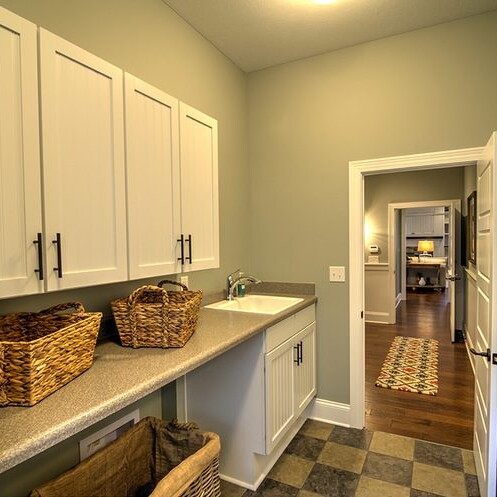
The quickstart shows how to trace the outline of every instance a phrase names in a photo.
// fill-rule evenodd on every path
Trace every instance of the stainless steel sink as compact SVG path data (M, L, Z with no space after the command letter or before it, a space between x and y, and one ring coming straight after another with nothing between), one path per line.
M257 295L249 294L249 295L231 300L224 300L205 306L206 308L231 311L264 314L277 314L304 300L303 298L265 295Z

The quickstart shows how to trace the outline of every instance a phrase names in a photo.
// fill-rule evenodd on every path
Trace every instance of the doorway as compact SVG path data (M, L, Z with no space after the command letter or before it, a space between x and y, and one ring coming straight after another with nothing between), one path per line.
M350 281L349 290L350 356L350 425L357 428L362 428L365 424L365 376L364 361L365 357L364 324L364 233L362 227L364 223L364 177L370 175L394 172L413 171L420 171L432 169L473 165L481 158L484 148L475 148L391 158L351 162L349 170L349 277Z
M359 428L364 426L364 337L364 279L363 275L364 257L364 235L362 230L364 211L364 177L373 174L471 165L477 163L477 194L481 195L476 206L476 223L472 230L476 235L477 250L475 276L477 294L476 331L477 345L471 352L477 362L475 369L475 424L473 448L479 484L483 497L494 495L496 486L497 432L495 421L497 414L497 367L497 354L492 352L497 340L497 328L493 323L493 316L497 315L497 300L492 297L492 290L497 277L497 246L495 239L497 224L494 214L497 194L497 179L494 173L494 166L497 162L497 132L493 132L486 146L477 148L365 161L350 162L349 175L349 272L350 282L349 289L350 357L351 361L350 376L350 421L352 426Z
M365 256L370 263L365 263L365 364L366 428L372 429L468 449L472 448L473 430L474 377L464 342L455 343L456 313L455 276L461 274L459 245L462 230L456 228L461 218L461 203L460 199L442 200L445 196L464 197L464 178L476 177L475 167L465 172L461 167L416 172L376 175L365 177L365 198L364 217L368 227L365 231ZM410 393L374 386L384 361L396 336L437 340L439 357L438 392L436 396ZM375 265L368 254L370 247L381 254L382 266ZM462 291L459 291L458 329L462 330ZM413 201L418 198L428 198L431 193L437 200ZM389 202L404 197L412 201ZM380 284L381 274L385 274L384 283ZM386 309L371 306L382 304ZM427 252L419 251L420 246Z

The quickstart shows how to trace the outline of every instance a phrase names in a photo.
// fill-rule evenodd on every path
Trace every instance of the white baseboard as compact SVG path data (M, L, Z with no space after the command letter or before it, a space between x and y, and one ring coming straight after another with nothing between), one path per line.
M323 399L316 398L313 403L309 418L315 420L334 424L347 427L350 427L350 405L336 402L334 402Z
M369 323L389 324L389 319L390 317L388 312L380 312L366 311L365 314L365 321Z
M401 302L402 300L402 293L399 293L396 297L395 303L395 307L396 309Z

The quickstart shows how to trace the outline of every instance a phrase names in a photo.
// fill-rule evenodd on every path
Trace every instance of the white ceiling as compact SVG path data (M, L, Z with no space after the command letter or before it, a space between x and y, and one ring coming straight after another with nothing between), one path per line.
M312 0L162 0L244 71L248 72L381 38L470 16L497 9L497 0L337 0L327 5L317 4Z

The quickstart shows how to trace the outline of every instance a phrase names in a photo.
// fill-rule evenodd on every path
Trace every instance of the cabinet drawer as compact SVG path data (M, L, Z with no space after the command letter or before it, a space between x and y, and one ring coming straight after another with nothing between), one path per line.
M315 321L315 305L311 305L306 308L267 329L265 333L265 352L268 352L281 344L311 323Z

